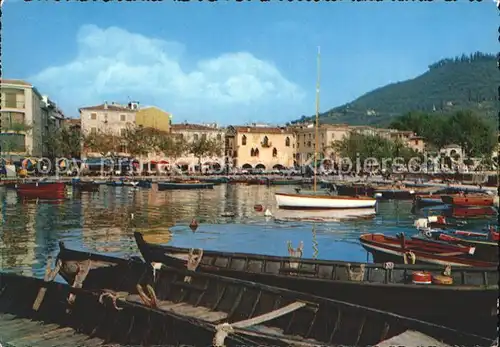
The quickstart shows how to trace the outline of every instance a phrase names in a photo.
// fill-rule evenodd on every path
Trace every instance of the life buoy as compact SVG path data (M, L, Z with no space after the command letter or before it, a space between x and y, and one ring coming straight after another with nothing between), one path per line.
M436 284L445 285L452 285L453 283L453 278L449 276L440 275L436 275L432 277L432 283Z
M431 284L432 282L432 276L430 273L423 271L417 271L412 273L412 283L415 284Z

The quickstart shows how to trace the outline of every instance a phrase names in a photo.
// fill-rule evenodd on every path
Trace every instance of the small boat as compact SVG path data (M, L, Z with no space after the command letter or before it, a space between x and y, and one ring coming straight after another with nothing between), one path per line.
M494 197L486 195L473 195L457 194L452 195L444 195L440 197L444 203L456 206L493 206L494 202Z
M490 206L464 207L460 206L452 206L450 209L442 211L444 215L455 218L486 218L497 215L497 211L494 207Z
M123 180L125 181L121 181L123 182L123 186L136 187L139 185L139 181L135 180Z
M300 193L296 194L286 193L275 193L276 200L279 208L286 209L342 209L365 208L374 208L377 202L374 198L362 196L357 196L353 197L349 196L337 196L325 194L308 194Z
M131 346L168 346L210 346L215 334L213 325L194 319L190 319L167 310L154 309L145 305L135 296L104 289L91 291L71 287L66 284L52 282L51 278L39 279L12 274L0 273L0 341L5 346L76 346L80 347ZM240 346L279 345L274 341L264 337L260 340L254 341L249 337L235 333L226 337L225 344L232 347Z
M119 180L117 180L119 181L111 180L104 183L108 186L122 186L124 185L123 181Z
M217 177L213 178L203 178L199 180L202 182L209 183L213 183L214 185L218 185L226 183L228 183L229 179L226 177Z
M123 263L124 259L117 261L117 266L112 265L116 258L99 255L100 259L107 258L105 264L94 259L94 254L87 254L87 260L80 262L82 267L67 267L63 265L71 254L66 251L66 259L62 256L58 258L61 262L60 271L66 272L66 277L78 277L83 267L88 276L76 280L86 289L101 287L100 278L108 277L121 278L130 278L131 287L126 290L126 301L144 302L156 311L168 312L181 318L202 324L210 325L215 333L214 346L223 346L224 339L222 335L237 337L247 337L263 345L288 346L335 346L342 345L361 346L374 345L410 331L415 331L448 344L489 344L493 342L491 338L471 334L402 316L353 304L242 280L194 271L194 267L189 266L190 270L168 267L161 264L143 264L144 273L134 280L124 267L119 267L118 263ZM124 288L120 280L116 285L106 288L116 292L117 288ZM143 285L149 284L147 295L136 283ZM101 269L100 276L90 277L91 273ZM166 334L163 330L159 330L160 337ZM192 335L189 330L180 335Z
M199 182L200 181L196 182L158 182L158 190L180 190L201 189L213 189L214 185L214 183Z
M428 195L419 194L415 196L414 201L414 205L418 208L429 206L435 206L444 204L441 198L442 197L438 195L426 194Z
M490 235L485 234L479 235L479 233L472 232L454 231L444 232L440 230L427 229L429 230L421 230L420 234L413 237L420 238L424 237L428 240L434 240L438 242L467 246L475 248L474 258L490 262L498 262L499 258L499 250L498 233L491 235L492 240L488 240ZM457 235L465 235L461 237ZM493 240L496 236L497 240Z
M441 275L446 267L426 264L411 265L384 263L376 264L273 256L256 254L198 250L153 244L145 241L141 233L135 232L134 236L143 258L149 263L162 263L168 266L183 268L197 256L199 260L196 270L280 287L370 307L456 328L465 331L487 336L496 331L496 318L491 316L491 310L496 309L499 273L496 266L487 268L454 268L450 275L453 279L453 284L446 285L432 284L422 286L413 284L412 272L426 272L436 276Z
M48 182L38 181L31 183L23 183L17 184L17 187L16 187L18 195L24 197L42 198L53 199L61 199L65 197L66 186L65 186L64 182Z
M456 245L430 243L423 240L408 240L402 232L396 237L388 236L378 233L373 234L364 234L360 236L360 243L366 250L372 254L375 262L384 262L389 261L410 263L425 263L443 265L470 267L491 267L498 266L498 262L490 262L478 260L471 256L475 253L475 247Z
M278 185L282 186L287 185L299 185L302 183L302 179L293 178L291 179L269 179L267 184L273 186Z
M422 218L418 219L414 222L415 227L418 229L436 228L443 229L455 228L464 226L466 223L463 221L457 221L451 222L447 220L445 216L440 215L436 216L430 216L426 218Z
M152 180L139 180L137 186L143 188L151 188L152 186Z
M100 184L94 182L84 181L78 181L80 182L75 182L72 184L74 189L78 189L77 190L90 192L99 191Z
M387 189L377 188L374 190L374 194L377 198L385 200L406 200L413 199L415 195L415 190L413 189L397 189L391 188Z

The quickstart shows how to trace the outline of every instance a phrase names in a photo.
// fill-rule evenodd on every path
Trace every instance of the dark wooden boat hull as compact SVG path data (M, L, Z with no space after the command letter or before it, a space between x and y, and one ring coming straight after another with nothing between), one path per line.
M254 318L278 309L299 303L299 307L294 311L263 323L257 323L251 328L241 328L237 331L241 334L253 334L252 339L265 337L280 341L287 340L288 344L336 346L340 344L344 345L359 346L373 345L381 341L404 332L409 329L418 331L448 343L459 343L467 345L478 343L490 343L491 339L463 333L443 327L377 310L370 309L347 303L255 283L205 273L188 271L169 267L164 267L155 271L153 288L159 303L158 307L196 318L203 316L208 317L211 324L219 324L223 322L234 324L250 318ZM84 288L100 287L99 279L88 277L85 281ZM107 277L110 273L124 271L108 265L99 276ZM70 251L66 250L64 257L60 255L59 259L70 256ZM144 262L145 273L152 268ZM124 276L130 276L127 272L120 272ZM108 257L108 262L112 262L114 258Z
M90 183L84 182L86 183L79 182L74 184L73 185L74 189L81 191L92 192L99 191L100 187L100 184L96 183Z
M422 196L416 195L414 201L414 205L418 208L433 206L443 205L444 204L439 196Z
M168 345L177 346L182 345L211 346L214 335L213 327L198 321L190 320L168 312L150 309L143 305L118 300L116 306L121 309L116 309L109 298L101 297L102 291L89 291L72 288L65 284L48 282L38 279L9 274L0 273L0 331L1 343L7 346L77 346L81 347L114 346L153 346ZM243 345L256 346L260 344L275 343L271 340L252 341L251 339L239 338L233 335L226 339L226 345L235 347ZM38 311L33 310L33 306L41 288L47 288ZM71 292L76 294L73 304L67 303Z
M497 321L491 317L491 310L495 308L498 294L498 272L496 267L484 269L453 269L452 274L455 286L425 286L408 284L412 271L428 271L434 274L441 274L443 267L424 265L409 265L393 264L394 269L384 268L384 264L369 264L258 255L254 254L221 252L205 250L197 270L294 290L392 312L399 314L482 334L491 334ZM136 241L143 256L148 263L158 262L185 269L190 249L147 244L140 233L135 233ZM363 267L365 270L359 279L359 273Z
M158 190L162 191L163 190L187 190L206 189L213 189L214 185L214 183L205 183L199 182L201 183L158 183Z
M385 200L410 200L414 198L415 193L414 191L404 190L379 190L375 189L374 194L380 193L381 195L378 199Z

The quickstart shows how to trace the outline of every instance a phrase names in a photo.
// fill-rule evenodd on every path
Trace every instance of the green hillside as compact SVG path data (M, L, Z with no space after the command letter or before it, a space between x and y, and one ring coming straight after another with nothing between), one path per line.
M330 110L320 115L320 122L325 123L346 123L354 125L366 124L371 125L387 125L396 117L411 111L441 114L466 109L493 120L496 119L496 101L500 79L500 73L497 67L497 61L494 55L477 52L468 56L464 55L453 59L444 59L429 66L429 70L416 78L388 85L374 90L349 103ZM296 122L306 120L312 117L303 117Z

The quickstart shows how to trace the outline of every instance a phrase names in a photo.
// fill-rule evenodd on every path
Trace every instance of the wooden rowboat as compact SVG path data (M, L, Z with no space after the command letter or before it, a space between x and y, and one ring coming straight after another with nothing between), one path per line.
M445 267L432 265L375 264L273 256L243 253L222 252L207 250L197 250L147 243L140 232L133 233L140 251L147 263L161 263L175 267L184 268L195 259L198 263L196 270L285 288L392 312L484 335L496 330L496 321L491 315L491 310L496 308L499 275L496 267L484 268L454 268L451 272L453 285L412 285L411 276L413 271L425 271L435 275L441 275ZM290 254L295 251L289 249Z
M214 327L199 320L189 319L171 312L155 309L136 303L131 299L117 297L117 293L104 290L89 291L71 287L66 284L49 282L39 279L10 274L0 273L0 342L3 346L16 347L39 346L54 347L79 346L77 347L120 346L181 346L210 346L215 333ZM275 340L264 339L254 341L249 338L233 334L226 338L225 345L233 347L239 346L278 345Z
M365 208L371 208L375 207L377 200L371 197L359 196L354 197L348 196L338 196L322 194L323 195L315 194L303 194L275 193L275 195L278 207L284 209L342 209Z
M398 262L427 263L440 265L444 265L472 267L496 267L499 262L488 262L475 259L472 255L475 251L474 247L456 245L438 244L430 243L423 240L407 240L403 233L396 237L388 236L378 233L372 234L364 234L360 236L360 241L363 247L372 254L375 262L393 261Z
M444 204L441 198L442 197L438 195L434 195L430 194L432 195L415 195L414 201L414 205L419 208L429 206L435 206Z
M477 237L461 237L457 235L468 233L466 232L455 231L446 232L439 230L427 229L429 230L422 230L420 234L414 238L420 238L424 237L428 240L435 240L435 242L441 242L450 244L467 246L475 248L474 258L490 262L498 262L499 258L499 241L488 240L487 234L482 239ZM478 233L470 233L468 234L478 235Z
M361 346L374 345L380 342L405 333L416 331L448 344L456 343L467 344L492 344L492 339L460 332L455 330L386 312L343 302L227 277L175 268L143 263L144 275L135 279L135 283L146 284L145 279L149 277L151 287L147 294L143 293L141 287L133 286L127 290L126 301L138 301L158 311L169 312L193 321L209 325L216 331L215 346L223 346L224 336L245 336L264 345L291 346L335 346L341 345ZM107 257L106 264L98 276L90 277L100 266L98 261L88 273L88 277L84 281L84 288L100 287L99 278L111 276L119 279L118 271L123 276L132 279L131 275L123 268L108 265L116 258ZM94 264L93 255L85 262ZM61 271L66 271L67 267L61 266ZM60 256L61 262L69 261ZM66 277L78 275L66 273ZM133 291L139 290L139 296ZM116 290L112 287L107 290Z
M440 197L444 203L456 206L493 206L494 200L494 196L482 195L469 195L456 194L452 195L444 195Z
M61 199L65 197L65 186L64 182L36 182L32 183L25 183L17 184L16 188L19 196L24 197L40 198L53 199Z

